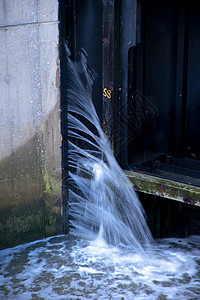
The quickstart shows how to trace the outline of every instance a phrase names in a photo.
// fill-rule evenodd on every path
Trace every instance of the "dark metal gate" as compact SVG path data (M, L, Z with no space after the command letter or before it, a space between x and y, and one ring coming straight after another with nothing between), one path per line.
M64 0L60 2L61 24L61 45L63 40L67 42L71 52L72 60L78 60L79 53L83 47L88 55L88 65L96 73L96 78L93 88L93 100L105 131L112 145L117 160L127 173L137 191L183 202L197 206L200 206L200 123L199 119L200 109L200 41L199 37L200 27L200 4L194 0L187 1L131 0L102 0L97 1L89 0ZM63 145L67 142L66 129L65 112L62 118L64 138ZM67 146L63 146L64 157L67 157ZM63 102L63 108L67 105Z

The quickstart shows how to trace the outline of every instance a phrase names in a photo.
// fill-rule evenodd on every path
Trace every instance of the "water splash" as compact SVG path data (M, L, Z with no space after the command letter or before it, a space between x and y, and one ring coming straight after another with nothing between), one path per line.
M123 249L105 244L100 235L99 240L90 242L67 234L66 236L52 237L45 240L35 242L0 251L0 299L13 300L42 299L54 300L65 299L115 299L138 300L149 299L153 300L160 299L182 299L186 300L191 299L199 299L200 291L200 261L199 257L200 249L200 236L195 236L184 239L167 239L158 241L157 248L154 255L147 260L145 255L133 251L127 247Z
M101 237L108 243L117 246L124 244L133 247L138 251L143 251L145 246L149 247L153 241L145 219L143 209L133 189L132 185L127 178L115 159L109 142L101 127L99 119L92 101L92 96L93 73L88 70L85 50L81 52L79 62L72 62L68 56L67 88L68 107L69 161L69 184L70 224L72 233L86 238L95 239L100 231Z

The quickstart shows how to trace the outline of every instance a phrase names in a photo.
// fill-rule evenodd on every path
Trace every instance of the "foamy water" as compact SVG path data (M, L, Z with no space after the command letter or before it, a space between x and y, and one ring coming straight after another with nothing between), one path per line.
M92 242L76 238L69 235L67 236L54 237L44 241L39 241L10 249L0 251L0 299L119 299L200 299L200 236L194 236L184 239L171 239L159 240L154 250L154 254L149 253L143 254L135 253L130 247L120 248L107 245L100 237Z

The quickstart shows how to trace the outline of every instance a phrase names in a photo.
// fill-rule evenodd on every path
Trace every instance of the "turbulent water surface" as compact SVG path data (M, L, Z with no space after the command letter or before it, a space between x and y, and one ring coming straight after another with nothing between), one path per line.
M91 242L68 235L47 239L49 240L39 241L10 249L0 251L0 299L104 299L178 299L200 299L200 236L194 236L184 239L169 239L157 241L154 254L148 253L144 256L134 252L131 248L119 248L112 246L108 246L101 238L97 238L95 241Z

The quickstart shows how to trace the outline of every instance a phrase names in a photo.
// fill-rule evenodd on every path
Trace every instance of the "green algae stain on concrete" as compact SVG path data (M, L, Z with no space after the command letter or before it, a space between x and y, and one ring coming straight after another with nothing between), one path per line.
M54 183L52 178L46 174L43 175L44 183L44 192L49 193L53 192L55 189Z
M62 226L63 226L61 213L62 209L61 192L61 152L60 148L61 142L59 127L60 122L59 103L59 97L57 103L55 107L50 113L44 124L44 128L40 133L41 146L40 151L40 159L42 176L43 184L43 195L45 212L44 213L44 232L45 236L51 236L57 234L62 233Z

